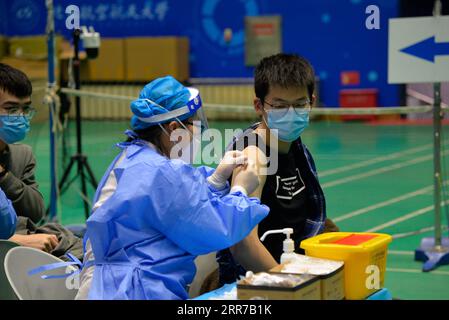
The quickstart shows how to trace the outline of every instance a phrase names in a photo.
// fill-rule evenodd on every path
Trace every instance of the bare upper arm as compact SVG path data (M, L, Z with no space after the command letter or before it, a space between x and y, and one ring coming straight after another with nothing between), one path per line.
M263 188L266 180L266 175L265 175L267 163L267 158L265 154L258 147L254 146L247 146L243 151L244 155L246 155L248 159L248 162L251 162L255 164L256 175L258 176L259 181L259 185L255 191L248 196L254 196L260 198L262 193ZM245 170L250 170L246 167L237 167L233 172L232 185L234 181L234 178L241 172Z

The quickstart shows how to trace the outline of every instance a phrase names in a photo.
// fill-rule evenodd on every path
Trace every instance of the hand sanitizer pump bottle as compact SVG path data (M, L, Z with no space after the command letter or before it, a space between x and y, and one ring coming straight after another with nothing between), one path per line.
M294 242L290 237L293 232L293 228L286 228L282 229L276 230L271 230L264 233L260 239L262 243L269 234L273 234L282 233L286 235L286 239L283 242L283 253L280 258L280 263L283 264L287 263L295 259L296 254L294 252Z

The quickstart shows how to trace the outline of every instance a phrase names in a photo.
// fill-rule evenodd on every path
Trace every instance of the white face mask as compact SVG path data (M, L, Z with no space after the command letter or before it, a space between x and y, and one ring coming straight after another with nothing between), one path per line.
M201 145L201 130L194 127L193 134L182 122L178 121L183 127L183 129L175 129L170 135L161 125L161 127L165 134L169 137L171 141L175 142L175 145L171 148L170 153L170 159L179 159L189 164L193 164L200 149Z

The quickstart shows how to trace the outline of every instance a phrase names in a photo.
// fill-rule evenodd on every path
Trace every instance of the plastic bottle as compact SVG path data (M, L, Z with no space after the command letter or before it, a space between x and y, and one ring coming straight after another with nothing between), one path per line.
M290 237L293 232L293 228L283 228L285 229L271 230L270 230L264 233L260 239L262 243L269 234L273 234L282 233L286 235L286 239L283 242L283 253L280 258L280 263L283 264L287 263L295 259L296 255L294 252L294 242Z

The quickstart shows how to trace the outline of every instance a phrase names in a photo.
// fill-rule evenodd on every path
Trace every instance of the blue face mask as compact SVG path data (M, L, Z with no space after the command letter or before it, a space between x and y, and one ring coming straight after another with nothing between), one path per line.
M309 111L298 111L291 107L287 110L267 110L267 114L268 118L266 121L268 128L273 129L277 129L278 131L277 135L279 140L287 142L296 141L309 123Z
M30 123L28 118L24 116L8 116L2 115L0 118L0 139L9 144L15 143L20 141L24 139L30 128Z

